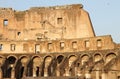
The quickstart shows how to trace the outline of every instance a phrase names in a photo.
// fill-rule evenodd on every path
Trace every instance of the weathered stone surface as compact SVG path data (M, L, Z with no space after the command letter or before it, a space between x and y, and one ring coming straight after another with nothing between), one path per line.
M81 4L76 4L72 5L61 6L45 7L35 7L28 9L30 10L23 11L19 11L13 10L10 8L0 8L0 79L86 79L84 78L91 79L116 79L120 78L120 44L118 44L114 43L110 35L102 36L95 36L95 34L90 19L88 12L86 12Z
M64 6L46 7L39 7L41 8L35 7L25 11L15 11L11 9L7 8L4 8L0 9L0 22L1 32L0 34L2 35L3 39L12 40L35 40L40 38L47 39L61 39L65 38L69 39L74 38L93 37L95 36L92 25L90 21L88 13L84 10L83 11L82 5L70 5L68 6ZM6 25L5 23L6 20Z

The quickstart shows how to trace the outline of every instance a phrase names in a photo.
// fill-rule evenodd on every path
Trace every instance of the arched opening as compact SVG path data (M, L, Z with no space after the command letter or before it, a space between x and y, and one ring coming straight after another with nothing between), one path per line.
M106 55L105 60L106 63L110 62L112 59L116 58L116 54L114 53L110 53Z
M14 66L15 64L17 59L15 59L17 58L13 56L9 56L6 60L2 68L3 68L3 77L6 78L11 78L12 74L11 76L12 70L13 69L16 67Z
M44 60L44 77L46 77L51 75L51 67L52 57L50 56L46 56Z
M71 67L74 62L77 58L75 55L71 55L69 58L69 67Z
M69 65L69 73L65 73L69 75L66 76L74 76L75 74L75 63L74 63L77 58L75 55L71 55L69 58L68 67Z
M81 65L83 65L89 60L89 56L86 54L82 56L81 59Z
M8 26L8 19L4 19L3 22L3 26L5 26L3 27Z
M95 54L94 57L94 62L100 61L102 58L100 54Z
M60 55L57 57L57 63L60 64L64 58L64 56Z
M41 61L40 57L36 56L33 58L33 65L32 63L33 67L33 77L38 77L39 75L40 74L42 73L40 73L39 73L41 62ZM41 76L42 75L40 75L40 76Z
M16 68L15 73L16 79L21 79L23 76L24 67L23 67L20 59L19 59L16 65Z
M53 68L54 66L54 71L56 71L56 76L62 76L64 74L60 72L64 70L60 68L62 67L63 69L63 64L65 66L62 62L65 60L63 55L59 55L56 60L57 60L56 64L54 64Z
M15 76L16 74L16 79L20 79L24 76L27 76L27 69L28 57L26 56L22 56L18 61L16 65L16 71Z

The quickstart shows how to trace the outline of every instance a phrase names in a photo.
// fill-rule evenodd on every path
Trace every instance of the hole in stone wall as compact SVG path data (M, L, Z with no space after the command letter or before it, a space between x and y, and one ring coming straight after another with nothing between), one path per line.
M0 52L3 48L3 44L0 44Z
M36 55L38 53L40 53L40 44L35 44L35 51Z
M57 22L58 24L62 24L62 18L57 18Z
M8 58L9 64L14 64L16 60L16 58L12 56Z
M17 32L17 35L20 36L21 32Z
M48 50L51 50L52 48L52 43L48 43Z
M89 48L90 47L90 43L89 40L86 40L85 43L85 48Z
M16 44L15 46L15 44L11 44L11 51L15 51Z
M64 57L64 56L61 55L57 57L57 61L59 65L62 61Z
M64 42L60 42L60 49L64 49L65 45L65 43Z
M99 39L97 41L97 47L102 47L102 41L103 40Z
M9 20L5 19L3 21L3 26L8 26L8 21Z
M77 42L75 41L73 42L72 43L72 48L75 49L77 48Z

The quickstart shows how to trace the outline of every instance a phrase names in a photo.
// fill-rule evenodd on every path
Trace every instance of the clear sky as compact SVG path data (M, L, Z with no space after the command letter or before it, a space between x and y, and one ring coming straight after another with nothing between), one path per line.
M120 0L0 0L0 7L10 7L16 10L25 10L30 8L31 7L48 6L60 5L71 4L83 4L84 8L84 9L88 11L90 15L94 29L97 36L106 35L112 35L113 40L117 43L120 43Z

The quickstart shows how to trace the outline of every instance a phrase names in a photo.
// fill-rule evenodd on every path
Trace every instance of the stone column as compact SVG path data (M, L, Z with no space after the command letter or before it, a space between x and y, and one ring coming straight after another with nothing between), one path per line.
M65 76L70 76L69 69L70 68L66 68L65 71Z
M91 75L89 71L88 70L85 74L85 79L91 79Z
M101 75L102 79L107 79L107 74L104 72L103 71Z
M57 67L56 72L56 76L60 76L60 69L61 68Z
M40 67L39 69L39 77L41 77L41 73L42 69Z
M44 68L44 77L47 77L48 75L48 68Z
M26 77L27 66L22 66L24 67L23 76L24 77Z
M100 75L99 68L97 68L96 75L96 79L100 79Z
M79 75L78 74L78 67L75 67L75 76Z
M11 79L15 79L15 67L12 67L11 74Z
M3 75L2 70L0 65L0 79L4 78L3 77Z
M77 72L77 76L82 77L83 75L81 71L79 69Z
M33 71L33 77L36 77L36 68L34 66Z
M118 79L117 76L118 76L116 71L109 71L107 74L107 79Z

